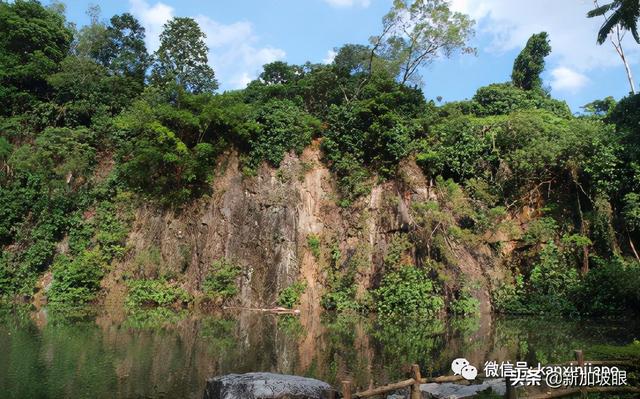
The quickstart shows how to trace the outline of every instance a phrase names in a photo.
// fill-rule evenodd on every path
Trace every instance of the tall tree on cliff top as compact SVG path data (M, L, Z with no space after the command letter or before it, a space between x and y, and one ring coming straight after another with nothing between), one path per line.
M383 17L383 29L381 34L370 38L372 47L371 60L377 55L389 61L389 66L392 73L396 73L400 82L404 84L410 82L416 83L420 82L419 70L441 56L448 57L460 49L463 53L472 53L476 51L466 44L474 33L473 27L474 21L464 14L452 11L449 6L449 2L445 0L395 0L392 9Z
M590 18L601 16L605 18L605 21L598 32L597 43L602 45L608 38L619 56L624 65L631 93L636 94L635 86L631 70L624 50L622 46L622 42L627 31L631 32L636 42L640 43L640 38L637 27L637 22L640 17L640 1L636 0L616 0L611 3L600 6L597 0L594 0L595 9L590 11L587 15Z
M540 32L542 33L532 35L527 42L525 47L515 59L511 78L514 85L524 90L538 89L542 87L542 82L540 75L544 69L545 63L544 58L550 54L551 50L547 32Z
M50 89L46 81L47 76L57 71L59 64L65 57L69 50L72 38L72 31L66 26L64 17L55 11L44 7L37 1L17 0L11 3L0 1L0 114L9 114L13 112L19 112L29 107L35 98L43 98Z
M146 70L149 65L149 56L144 42L145 36L145 29L140 24L138 20L129 13L125 13L120 15L114 15L110 20L110 25L106 28L104 45L96 51L94 55L98 62L107 68L111 74L126 77L133 78L140 82L144 81L145 74Z
M152 70L151 79L152 83L163 86L169 83L174 83L191 93L213 92L218 86L213 69L207 64L208 60L207 54L208 49L204 41L206 36L194 19L175 17L165 25L160 37L160 46L155 55L156 59Z

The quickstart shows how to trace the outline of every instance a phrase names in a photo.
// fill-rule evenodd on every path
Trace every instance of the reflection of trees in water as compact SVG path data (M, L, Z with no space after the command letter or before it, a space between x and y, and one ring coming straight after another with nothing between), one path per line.
M336 385L345 377L352 378L358 388L363 388L405 378L412 363L420 364L424 375L449 373L450 360L463 356L481 368L486 360L523 360L546 363L571 359L574 348L588 349L590 344L631 342L638 326L629 323L553 320L538 318L480 318L410 321L375 320L359 316L325 315L321 321L248 312L232 315L204 316L160 310L134 314L123 320L102 314L97 318L84 318L49 312L32 315L26 312L0 313L0 376L0 392L9 392L15 397L90 397L94 398L133 397L200 397L207 377L235 372L264 371L303 375L318 378Z

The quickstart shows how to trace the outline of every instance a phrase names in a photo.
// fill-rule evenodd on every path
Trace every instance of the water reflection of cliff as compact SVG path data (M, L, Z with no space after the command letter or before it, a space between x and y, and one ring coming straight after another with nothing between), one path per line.
M424 375L439 375L449 373L450 360L463 355L480 369L486 360L522 360L548 362L569 359L572 349L595 343L627 343L638 333L637 323L548 321L530 318L496 319L488 315L478 318L413 322L382 322L359 317L286 317L246 312L213 316L199 316L162 310L154 310L126 317L120 313L101 312L98 316L81 321L42 312L25 318L19 315L7 316L0 326L0 342L3 352L0 357L0 391L10 393L10 397L85 397L100 398L171 397L200 398L207 377L234 372L266 371L315 377L334 384L347 376L360 388L396 380L404 377L411 363L420 363ZM589 323L589 329L583 328L582 323Z

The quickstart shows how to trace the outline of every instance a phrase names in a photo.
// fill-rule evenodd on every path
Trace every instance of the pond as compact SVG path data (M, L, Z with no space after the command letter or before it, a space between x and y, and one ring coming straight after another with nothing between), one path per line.
M231 314L205 315L154 310L127 316L120 311L96 310L89 316L71 317L44 310L37 312L13 309L4 311L0 317L0 391L5 398L201 398L207 377L234 372L266 371L314 377L336 385L342 378L352 378L356 387L364 388L405 378L411 363L420 363L423 375L448 375L451 361L458 357L464 357L481 369L485 361L522 360L545 363L571 360L575 349L585 349L587 354L593 345L625 345L640 337L640 321L627 319L576 320L523 317L500 317L489 315L475 318L385 323L368 318L328 315L314 318L303 314L300 318L242 311Z

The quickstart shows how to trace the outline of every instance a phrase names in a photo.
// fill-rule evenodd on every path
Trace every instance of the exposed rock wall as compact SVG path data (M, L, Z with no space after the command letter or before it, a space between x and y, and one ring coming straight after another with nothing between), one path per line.
M315 142L300 156L288 155L278 170L263 165L254 176L244 176L236 153L230 153L222 157L217 166L210 195L202 198L180 210L164 210L148 203L138 209L128 242L128 256L109 276L116 281L125 273L151 278L161 275L177 277L189 291L197 292L216 259L225 258L243 266L239 303L245 306L274 306L279 291L296 281L305 281L307 286L302 302L308 313L318 308L326 275L320 262L312 254L306 241L310 234L332 240L338 246L344 259L359 255L365 259L365 266L357 269L358 292L362 293L376 283L390 239L394 233L407 230L412 223L410 209L413 202L434 199L433 188L416 165L408 161L401 165L398 179L375 185L369 195L348 208L338 207L334 178L320 159L319 143ZM490 256L480 257L470 249L458 246L455 252L461 263L459 270L481 284L475 293L481 301L483 310L488 310L488 270L494 266ZM152 250L161 254L161 263L150 268L140 266L139 255Z

